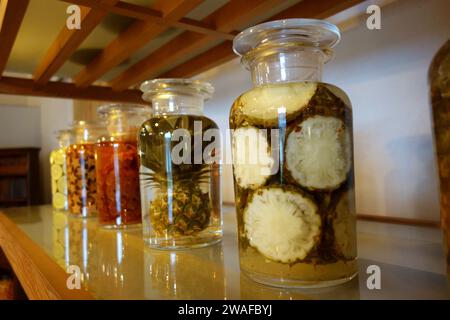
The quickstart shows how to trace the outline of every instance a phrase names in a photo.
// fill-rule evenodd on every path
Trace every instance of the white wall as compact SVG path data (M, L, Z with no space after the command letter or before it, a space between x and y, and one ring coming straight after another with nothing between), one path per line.
M37 186L43 190L43 201L50 204L51 198L50 169L49 162L49 155L52 149L56 148L58 145L55 135L55 131L65 128L72 122L73 116L72 106L73 104L72 100L62 99L39 98L16 96L0 95L0 148L17 147L40 147L40 170L41 186Z
M357 212L366 214L396 216L408 218L439 220L438 195L435 173L427 87L427 69L435 52L450 36L450 0L399 0L382 8L382 30L369 31L365 26L365 20L360 20L356 27L343 32L341 43L336 47L334 60L326 66L323 80L337 85L349 94L354 106L355 157L357 204ZM249 74L241 68L237 59L202 74L198 77L211 82L216 88L214 99L207 104L205 113L216 121L222 129L228 128L228 111L235 97L251 87ZM233 201L231 171L229 167L224 167L224 201Z
M4 148L13 147L40 147L41 143L41 133L40 109L32 106L22 106L0 105L0 147Z

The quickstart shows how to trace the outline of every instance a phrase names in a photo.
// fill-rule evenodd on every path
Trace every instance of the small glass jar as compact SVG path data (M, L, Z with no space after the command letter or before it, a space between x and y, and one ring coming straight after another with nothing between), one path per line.
M59 143L59 147L53 150L50 154L50 173L51 177L52 199L52 204L55 209L62 210L68 210L67 187L66 155L66 150L69 145L70 141L70 130L61 130L57 132L57 138Z
M352 113L350 102L346 94L336 86L321 81L323 64L331 57L331 49L341 38L337 27L324 21L304 19L290 19L264 23L243 31L234 40L234 51L242 57L241 61L251 72L254 88L244 93L234 101L230 114L230 127L232 131L233 167L238 228L241 270L252 279L265 284L284 287L320 287L339 284L351 279L357 274L356 225L353 162Z
M141 211L139 177L139 162L137 148L137 134L140 126L149 116L149 108L142 105L128 105L112 104L98 107L98 114L105 120L108 134L98 138L96 146L97 195L97 208L100 226L116 228L141 223Z
M104 127L98 123L92 123L84 121L74 122L71 134L70 145L67 149L66 154L68 191L68 204L69 210L73 215L85 218L93 215L96 211L96 188L95 149L95 145L97 137L104 133Z
M213 88L209 83L185 79L156 79L142 84L143 99L152 103L154 113L152 118L143 123L138 138L140 157L140 166L143 228L144 238L151 247L163 249L176 249L207 246L219 242L222 236L220 173L220 132L215 122L203 115L203 102L213 94Z

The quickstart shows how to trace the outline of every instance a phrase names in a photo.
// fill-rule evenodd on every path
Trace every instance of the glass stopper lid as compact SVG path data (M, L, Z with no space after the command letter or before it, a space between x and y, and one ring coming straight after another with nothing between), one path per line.
M295 43L302 46L309 47L313 47L325 50L333 47L340 41L340 32L337 26L326 21L313 19L286 19L267 22L249 28L241 32L234 38L233 45L234 52L240 56L243 56L257 48L261 49L275 45L281 45L284 43Z
M102 105L97 108L97 111L101 117L105 117L109 114L114 113L116 114L125 112L134 113L147 112L148 106L139 104L124 104L115 103L111 104L108 104Z
M140 88L143 93L143 99L146 101L150 101L152 96L156 94L163 93L170 93L189 94L200 95L205 99L209 99L214 92L214 87L207 82L201 81L200 80L186 79L166 78L168 79L157 79L145 81L140 87Z

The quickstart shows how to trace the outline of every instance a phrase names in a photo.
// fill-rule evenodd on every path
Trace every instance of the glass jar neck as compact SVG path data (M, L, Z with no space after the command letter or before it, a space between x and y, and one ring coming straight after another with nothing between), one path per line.
M138 110L136 111L119 111L121 112L114 111L109 113L106 118L106 128L109 136L116 138L136 139L139 126L148 118L148 113L142 112L142 110Z
M59 148L64 149L62 148L67 148L70 144L70 134L63 134L58 137L59 147Z
M322 50L314 48L307 48L301 49L298 48L289 50L277 52L270 54L261 53L246 61L251 72L253 82L254 86L259 86L271 84L290 82L302 82L306 81L319 82L322 80L322 72L325 61L325 56Z
M204 101L204 97L200 95L191 94L187 94L168 92L164 92L153 95L151 101L152 99L153 114L156 116L171 114L175 115L180 114L199 115L203 115Z
M88 144L95 143L98 136L102 135L104 133L105 129L104 127L99 125L92 126L90 125L86 126L82 125L84 126L79 126L73 129L73 133L71 139L71 144Z

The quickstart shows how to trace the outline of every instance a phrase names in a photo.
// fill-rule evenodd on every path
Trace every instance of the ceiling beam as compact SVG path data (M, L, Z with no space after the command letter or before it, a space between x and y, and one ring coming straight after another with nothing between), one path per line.
M5 68L7 63L10 55L22 21L24 17L27 7L29 3L29 0L1 0L0 3L0 78Z
M325 19L331 16L365 1L366 0L305 0L271 17L269 20L289 19L294 18L304 18Z
M146 79L152 77L184 57L203 50L215 39L210 36L186 31L135 64L111 81L111 86L116 90L124 90L133 85ZM228 32L245 27L249 21L259 16L275 6L283 4L283 0L248 0L244 1L236 0L232 0L204 19L203 22L210 24L215 25L216 29L224 32Z
M162 13L156 10L120 0L114 7L106 6L93 0L59 0L69 3L76 4L107 11L119 15L140 20L145 20L160 24L185 30L209 35L226 40L232 40L236 33L234 32L222 32L215 29L214 26L192 19L183 17L177 20L171 20L164 17Z
M62 29L39 64L33 76L37 84L46 84L50 79L62 66L94 29L103 19L107 15L107 11L88 8L89 7L81 7L81 29L68 29L65 24ZM113 6L119 0L98 0L98 2L108 6Z
M197 74L201 73L210 69L214 67L222 64L236 57L232 49L232 41L226 41L193 58L171 70L159 76L161 78L187 78Z
M84 87L89 85L143 47L149 42L168 29L168 26L157 24L151 21L144 20L135 22L122 32L106 47L84 68L74 77L74 81L77 86ZM160 11L165 19L175 20L179 19L191 11L205 0L174 0L170 1L164 0L159 0L151 7Z
M90 86L86 88L77 88L74 84L59 82L49 82L44 85L38 85L31 79L27 79L8 77L2 77L0 80L0 94L19 95L61 98L74 99L93 100L113 102L134 103L143 103L141 96L141 92L137 90L128 90L120 92L114 91L109 87L95 86Z
M298 17L305 18L325 19L344 10L352 7L364 1L365 0L305 0L271 17L268 21L273 20L286 19ZM230 60L237 57L233 52L231 42L225 42L207 51L164 73L159 77L191 77Z

